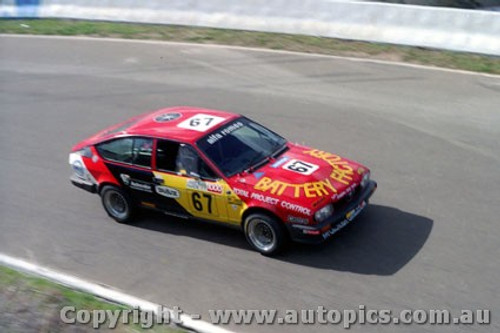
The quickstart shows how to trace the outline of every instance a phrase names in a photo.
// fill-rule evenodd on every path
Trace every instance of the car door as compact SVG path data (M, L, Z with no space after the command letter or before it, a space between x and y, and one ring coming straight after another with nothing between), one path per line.
M181 175L177 172L176 161L180 145L180 143L169 140L157 139L155 149L155 162L153 176L155 200L155 205L160 209L167 213L182 217L190 217L191 214L188 208L185 181Z
M209 167L200 157L194 148L187 144L174 142L167 140L158 139L156 151L156 168L154 172L156 180L155 191L159 206L166 202L175 201L180 207L184 215L211 220L226 222L227 216L226 203L224 199L224 186L220 184L215 173Z

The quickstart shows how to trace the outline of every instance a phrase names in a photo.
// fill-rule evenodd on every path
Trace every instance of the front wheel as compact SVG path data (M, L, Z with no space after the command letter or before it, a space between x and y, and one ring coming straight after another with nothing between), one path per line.
M117 187L107 185L102 189L100 193L103 206L109 216L115 220L120 223L127 223L132 220L133 210L133 204L128 195L123 191Z
M282 225L272 217L262 214L251 214L245 219L244 228L245 235L247 240L252 247L264 255L272 255L277 253L284 248L286 241L286 235Z

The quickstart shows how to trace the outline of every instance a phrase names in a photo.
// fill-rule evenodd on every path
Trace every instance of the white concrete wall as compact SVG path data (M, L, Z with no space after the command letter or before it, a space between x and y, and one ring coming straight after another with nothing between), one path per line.
M63 18L188 25L222 28L289 33L418 46L481 53L500 56L500 13L494 12L374 3L334 1L329 0L162 0L139 1L135 0L41 0L40 5L33 16ZM1 5L0 16L10 5Z

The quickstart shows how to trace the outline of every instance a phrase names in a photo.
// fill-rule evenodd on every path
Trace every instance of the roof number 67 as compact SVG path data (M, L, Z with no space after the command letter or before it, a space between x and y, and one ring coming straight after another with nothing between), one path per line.
M226 118L208 114L199 113L187 119L178 124L177 127L203 132L223 122Z
M202 118L192 118L190 121L190 126L193 127L197 127L201 125L209 127L212 122L213 122L214 118L212 117L206 117Z

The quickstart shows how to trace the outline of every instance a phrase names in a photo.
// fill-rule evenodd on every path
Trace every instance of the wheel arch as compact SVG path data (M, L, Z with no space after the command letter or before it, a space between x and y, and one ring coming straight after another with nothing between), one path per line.
M115 183L109 181L105 181L103 182L98 184L97 189L97 194L100 195L101 195L101 192L104 187L109 186L115 187L120 189L123 190L120 186Z
M261 207L252 206L252 207L247 208L243 213L240 225L241 225L242 230L244 227L244 223L246 219L249 215L257 213L262 214L269 216L273 218L279 223L285 227L285 224L281 218L275 213L268 209Z

